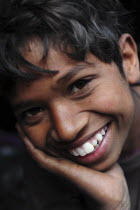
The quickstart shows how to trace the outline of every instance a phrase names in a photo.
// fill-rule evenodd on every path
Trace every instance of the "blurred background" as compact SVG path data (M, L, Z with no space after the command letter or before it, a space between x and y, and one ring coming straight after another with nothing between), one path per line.
M20 141L16 133L15 126L15 120L10 107L7 102L4 98L0 97L0 153L0 209L3 210L27 210L25 203L26 203L26 197L24 189L25 186L24 181L24 169L23 165L25 164L26 158L26 151L23 144ZM122 0L122 2L127 9L131 11L132 11L134 19L133 20L132 26L133 26L132 30L134 31L134 38L137 44L139 53L140 55L140 12L138 4L138 0Z

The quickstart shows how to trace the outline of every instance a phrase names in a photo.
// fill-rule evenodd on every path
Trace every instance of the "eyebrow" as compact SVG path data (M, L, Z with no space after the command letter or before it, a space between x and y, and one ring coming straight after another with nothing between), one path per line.
M34 106L39 106L39 103L43 103L41 101L31 100L27 100L23 101L13 105L12 107L15 113L16 112L22 110L24 110L25 108L25 110L31 107L32 108Z
M58 85L60 83L61 83L65 82L69 80L74 76L80 71L85 70L86 67L89 67L89 65L94 65L94 63L90 64L92 63L88 63L86 64L79 64L74 67L75 68L70 69L68 73L62 77L57 80Z
M93 66L95 66L95 63L86 63L84 64L79 64L72 68L72 70L71 68L67 74L57 80L58 85L59 83L63 83L65 80L65 82L69 80L74 76L77 74L78 74L79 71L86 70L84 69L92 65ZM14 105L13 104L13 108L14 112L18 112L17 111L25 109L26 110L28 108L33 106L34 103L34 107L35 106L39 104L39 101L33 100L26 100L21 102L20 102ZM61 70L57 70L58 72Z

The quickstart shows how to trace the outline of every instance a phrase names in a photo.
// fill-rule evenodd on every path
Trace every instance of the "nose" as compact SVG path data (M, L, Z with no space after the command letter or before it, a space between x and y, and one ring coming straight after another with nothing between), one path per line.
M66 100L62 101L63 100L55 102L51 107L52 121L52 128L53 126L52 132L53 138L57 141L70 141L74 140L79 133L86 127L87 123L87 118L85 113L84 112L80 112L79 107L75 105L65 101Z

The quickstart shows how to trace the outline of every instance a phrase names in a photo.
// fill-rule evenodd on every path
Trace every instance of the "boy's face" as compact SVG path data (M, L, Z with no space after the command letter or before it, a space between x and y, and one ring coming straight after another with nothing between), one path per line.
M90 64L72 60L62 53L50 48L45 65L40 65L40 66L47 69L60 71L56 75L50 76L44 75L37 80L28 82L22 81L17 82L16 89L16 93L12 99L12 103L15 108L15 112L18 121L23 131L36 146L47 152L47 151L60 157L71 159L78 163L93 167L98 170L104 170L114 164L118 159L128 134L129 129L132 121L134 110L133 100L131 94L127 81L122 78L118 69L114 63L108 64L102 62L94 56L90 54L88 55L87 59ZM31 50L25 54L26 59L36 65L39 65L40 55L42 51L42 46L38 43L35 44L37 45L31 44Z

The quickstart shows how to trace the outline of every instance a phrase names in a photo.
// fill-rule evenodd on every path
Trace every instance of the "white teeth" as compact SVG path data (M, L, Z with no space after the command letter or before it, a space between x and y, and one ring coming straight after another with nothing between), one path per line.
M87 153L83 150L85 149L79 148L77 148L76 151L80 156L85 156L86 154Z
M101 142L103 138L102 136L103 135L99 133L97 134L96 134L95 138L100 142Z
M94 146L98 145L97 144L97 140L93 139L92 141L91 139L91 144Z
M94 137L94 140L93 138L88 141L79 147L76 148L70 151L71 154L75 156L84 156L90 153L91 153L98 148L103 139L105 134L107 130L107 126L106 126L98 132Z
M99 145L98 143L95 147L96 150L99 146Z
M87 154L88 154L94 151L94 148L91 143L87 142L82 145L82 146L86 153Z
M72 154L75 156L79 156L79 154L80 153L76 152L76 150L72 150L71 153Z
M102 129L101 134L104 135L105 135L105 131L106 130Z

